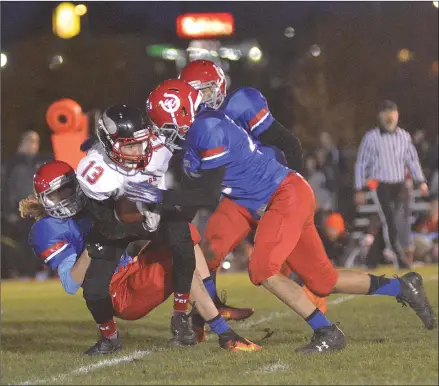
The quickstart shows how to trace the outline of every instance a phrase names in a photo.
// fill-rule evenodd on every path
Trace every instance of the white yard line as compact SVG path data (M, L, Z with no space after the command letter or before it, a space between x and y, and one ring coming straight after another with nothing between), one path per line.
M152 354L154 350L149 350L145 351L137 351L119 358L117 358L102 360L93 364L82 366L72 371L54 376L49 378L32 380L28 380L20 383L15 382L10 385L32 385L37 384L60 383L61 380L74 376L85 374L104 367L109 367L134 360ZM260 319L243 322L239 327L246 329L256 325L294 314L291 310L290 312L274 312L260 318ZM328 301L328 305L338 305L362 295L342 295L333 300ZM279 362L278 364L270 365L269 368L264 368L265 372L285 371L286 369L283 363ZM438 280L438 276L433 276L423 280L426 282Z
M80 367L70 372L65 373L54 376L49 378L33 380L28 380L24 382L20 383L13 383L11 384L24 385L44 384L51 383L56 383L60 384L60 380L61 381L72 376L86 374L90 372L104 367L108 367L120 364L120 363L129 362L136 359L152 354L153 353L152 349L147 351L136 351L128 355L118 358L108 359L102 360L92 364Z

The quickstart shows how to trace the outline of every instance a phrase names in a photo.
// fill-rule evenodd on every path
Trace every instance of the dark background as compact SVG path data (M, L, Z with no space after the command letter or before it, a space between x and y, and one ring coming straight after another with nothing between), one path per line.
M81 18L81 35L64 41L52 34L52 12L58 2L1 2L1 50L9 56L7 66L1 69L2 159L15 153L21 132L33 128L41 134L43 152L51 152L50 133L45 120L46 109L56 98L67 97L77 100L85 111L121 102L142 106L152 88L163 80L176 76L175 62L152 58L145 53L148 44L169 43L181 48L187 48L188 40L176 38L175 17L185 12L231 12L235 19L236 32L233 37L220 40L225 44L254 38L264 52L261 63L250 63L245 60L230 63L231 89L244 85L259 88L267 98L273 114L286 126L296 131L306 147L312 147L320 131L329 131L341 147L356 148L364 131L375 124L376 106L382 98L391 98L397 102L401 113L401 126L411 131L424 127L430 140L435 140L438 128L438 76L431 66L438 56L438 10L429 2L154 2L85 2L89 12ZM406 63L398 62L397 53L403 47L414 53L414 58ZM53 69L49 68L50 58L56 54L63 55L64 63ZM312 43L321 46L321 55L315 58L307 54ZM291 39L284 37L284 28L294 26L297 35Z

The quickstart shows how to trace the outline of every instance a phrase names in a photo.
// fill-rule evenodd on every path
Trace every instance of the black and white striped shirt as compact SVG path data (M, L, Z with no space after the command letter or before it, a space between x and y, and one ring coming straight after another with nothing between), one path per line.
M381 182L390 183L402 183L406 178L406 168L408 168L414 181L419 182L424 182L425 178L421 167L416 149L413 144L409 133L398 126L394 132L383 132L377 127L366 132L359 147L355 169L355 189L359 190L365 187L367 179L375 179Z

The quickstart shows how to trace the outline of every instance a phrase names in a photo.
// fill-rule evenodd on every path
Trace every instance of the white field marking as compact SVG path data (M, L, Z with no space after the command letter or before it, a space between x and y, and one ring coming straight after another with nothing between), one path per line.
M93 364L80 367L70 372L43 379L35 380L29 380L21 383L15 382L11 383L11 385L22 385L45 384L59 381L71 376L86 374L99 368L116 365L120 363L127 362L152 354L155 351L164 351L161 349L157 350L137 351L123 357L106 360L103 360ZM248 321L241 324L240 327L246 329L259 324L289 315L291 315L291 312L274 312L255 321ZM328 302L328 305L337 305L358 297L358 295L344 295ZM280 362L266 367L270 367L272 372L277 371L283 371L288 368L281 368L277 365L284 365ZM438 275L427 278L424 282L438 280ZM212 335L207 335L206 340L210 340Z
M61 381L71 376L86 374L90 372L104 367L108 367L120 364L120 363L127 362L152 354L153 352L154 351L150 350L145 351L135 351L132 353L119 358L108 359L102 360L93 364L82 366L70 372L65 373L54 376L49 378L33 380L28 380L24 382L20 383L10 383L17 385L30 385L39 384L56 383L60 384L60 380Z
M262 374L280 372L285 371L289 369L288 365L278 360L277 362L267 365L256 371L248 371L244 373L246 374Z

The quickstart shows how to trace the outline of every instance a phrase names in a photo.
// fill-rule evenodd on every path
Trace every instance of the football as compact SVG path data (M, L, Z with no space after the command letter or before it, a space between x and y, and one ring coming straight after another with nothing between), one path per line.
M127 224L139 223L145 220L144 216L139 212L135 203L131 201L124 197L120 197L115 204L115 213L120 221Z

